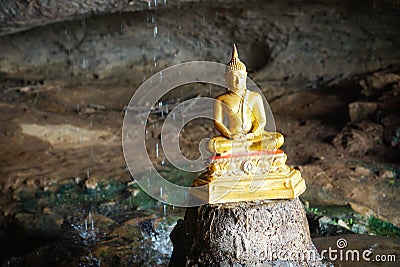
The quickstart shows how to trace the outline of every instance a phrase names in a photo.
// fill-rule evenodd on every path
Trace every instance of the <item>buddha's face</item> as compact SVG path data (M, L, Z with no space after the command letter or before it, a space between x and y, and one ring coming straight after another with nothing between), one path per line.
M242 93L244 92L246 88L246 84L247 72L243 70L233 70L226 74L225 73L225 78L228 89L233 91L236 93Z

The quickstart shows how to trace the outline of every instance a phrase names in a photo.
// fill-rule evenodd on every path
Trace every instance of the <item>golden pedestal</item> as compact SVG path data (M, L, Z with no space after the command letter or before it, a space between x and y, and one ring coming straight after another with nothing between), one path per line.
M298 170L291 168L286 164L287 156L281 149L274 151L258 151L250 153L228 155L212 157L207 171L195 179L191 191L192 196L206 201L210 204L245 201L272 199L292 199L297 197L305 191L306 187L304 180Z

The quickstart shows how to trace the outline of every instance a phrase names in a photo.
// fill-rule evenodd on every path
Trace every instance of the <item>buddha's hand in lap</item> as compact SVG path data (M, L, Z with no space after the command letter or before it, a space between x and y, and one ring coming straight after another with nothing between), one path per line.
M255 138L255 137L254 133L249 133L245 134L235 134L231 136L231 140L250 140Z
M247 133L245 137L247 138L245 139L254 139L255 137L254 133L249 133L248 134Z

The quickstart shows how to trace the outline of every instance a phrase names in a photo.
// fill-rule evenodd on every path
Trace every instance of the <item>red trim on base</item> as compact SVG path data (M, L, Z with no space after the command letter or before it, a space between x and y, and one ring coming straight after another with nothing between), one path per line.
M246 156L263 155L276 155L284 153L284 151L280 149L276 149L278 150L264 150L256 151L249 153L231 154L221 156L219 155L214 156L210 157L210 160L215 160L227 158L234 158Z

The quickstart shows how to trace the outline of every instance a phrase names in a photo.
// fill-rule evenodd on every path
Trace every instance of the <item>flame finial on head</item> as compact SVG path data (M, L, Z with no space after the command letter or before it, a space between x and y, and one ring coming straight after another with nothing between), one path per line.
M242 70L246 71L246 67L244 63L239 60L237 49L235 44L233 45L232 56L231 61L226 65L228 65L227 70L227 72L237 70Z

